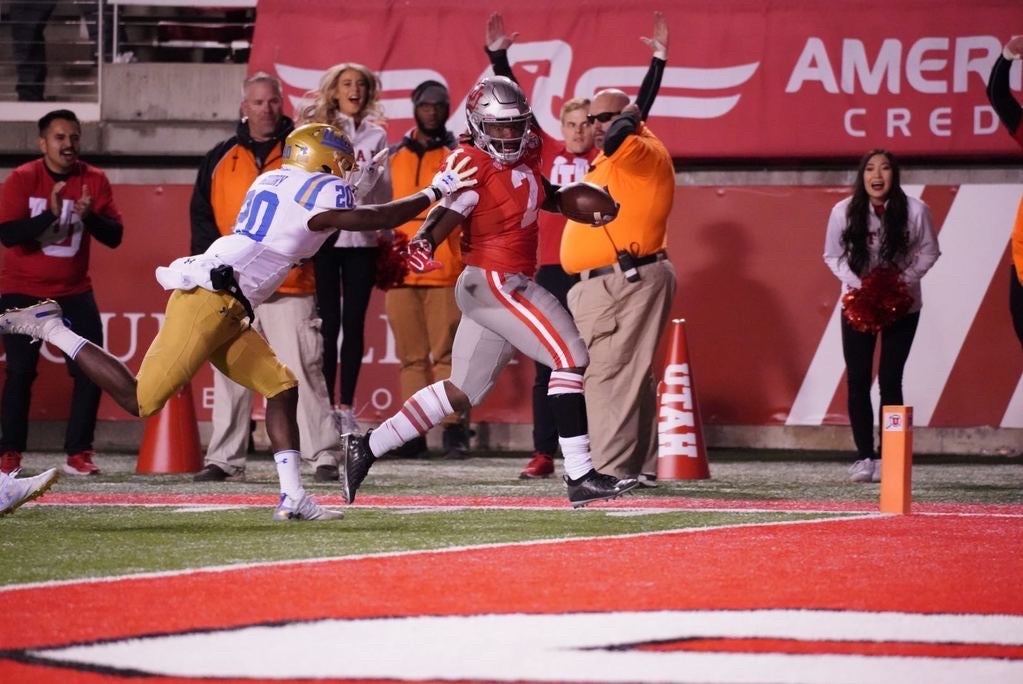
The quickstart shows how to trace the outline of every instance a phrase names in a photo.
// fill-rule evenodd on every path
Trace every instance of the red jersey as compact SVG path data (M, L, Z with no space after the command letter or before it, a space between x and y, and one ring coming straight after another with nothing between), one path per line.
M78 214L73 212L73 206L82 195L82 188L87 185L92 199L91 211L122 223L121 216L114 203L110 182L101 170L79 161L69 177L61 196L63 201L61 216L36 242L14 246L5 250L0 276L0 292L25 294L40 297L52 297L79 294L91 289L88 268L91 237ZM41 158L15 168L4 182L0 194L0 223L31 218L47 210L52 189L55 184Z
M453 154L470 156L472 160L468 167L477 167L476 175L477 185L460 191L442 204L467 217L462 224L461 250L464 263L484 269L506 273L522 273L531 277L536 271L537 240L539 208L545 198L540 167L542 145L539 138L532 136L524 156L512 165L506 165L493 159L489 154L469 144L462 144Z
M594 146L585 155L577 155L567 150L563 141L559 141L542 131L538 131L543 141L541 168L551 183L559 186L581 181L590 168L590 164L599 152ZM562 235L567 219L560 213L541 211L539 219L539 240L538 261L541 266L560 264L560 251Z

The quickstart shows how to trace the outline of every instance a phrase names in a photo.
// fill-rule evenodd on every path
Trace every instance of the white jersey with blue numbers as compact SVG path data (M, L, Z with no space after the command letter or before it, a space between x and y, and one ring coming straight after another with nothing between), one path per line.
M308 228L309 219L323 211L352 209L355 205L354 190L346 180L330 174L309 172L285 164L282 168L261 175L251 185L242 205L233 233L217 239L203 254L177 259L167 267L156 268L156 278L164 288L188 290L197 287L214 290L210 281L210 270L225 264L233 267L236 280L253 307L262 303L279 287L293 267L314 255L326 240L335 235L334 231L313 231Z

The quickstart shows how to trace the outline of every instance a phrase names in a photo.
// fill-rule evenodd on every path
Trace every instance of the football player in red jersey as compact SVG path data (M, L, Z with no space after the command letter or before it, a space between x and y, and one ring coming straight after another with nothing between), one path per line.
M457 192L433 209L409 247L409 263L414 270L425 271L437 266L432 259L433 247L461 225L461 250L466 267L456 284L456 300L463 315L454 341L451 377L422 389L405 402L401 410L365 436L345 435L343 443L347 465L342 480L346 498L350 503L377 454L383 454L428 431L447 414L480 405L516 349L553 369L548 387L565 463L565 479L571 504L578 507L596 500L614 498L638 485L636 479L619 479L595 471L590 456L582 375L589 357L570 314L553 295L534 281L539 210L558 211L554 186L541 174L542 141L531 129L532 112L519 86L504 76L485 77L467 96L466 107L469 136L452 155L469 157L476 168L478 184L470 192Z
M557 139L541 128L534 116L532 128L541 138L543 145L541 168L545 176L555 184L562 185L582 180L599 150L595 145L593 122L589 118L590 99L577 97L563 102L559 117L562 140ZM556 426L548 391L551 368L537 362L532 398L533 420L533 456L519 475L521 479L544 478L554 473L554 456L558 446ZM565 216L543 211L539 217L538 268L534 277L537 282L553 294L566 309L568 292L579 279L578 274L568 274L561 266L560 249L565 223ZM639 38L653 53L649 67L635 99L643 121L647 119L658 92L666 63L669 39L668 23L661 12L655 12L652 36ZM516 80L507 53L519 34L506 31L502 14L495 12L488 19L485 35L486 52L495 73ZM644 477L640 476L640 484L644 486Z

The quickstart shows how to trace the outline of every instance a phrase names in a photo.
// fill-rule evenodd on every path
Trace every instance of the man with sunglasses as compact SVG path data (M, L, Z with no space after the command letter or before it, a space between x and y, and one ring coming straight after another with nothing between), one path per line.
M585 373L586 387L599 387L605 397L614 397L614 401L592 401L587 404L595 468L613 476L639 479L641 485L655 486L657 447L656 412L656 384L652 370L655 350L668 319L676 287L676 275L666 253L666 224L674 199L675 180L673 162L668 150L644 121L646 112L619 89L605 89L593 96L588 119L593 128L595 146L600 150L584 180L606 188L621 206L617 218L600 230L568 220L561 241L561 262L566 272L580 276L568 295L569 306L592 360ZM658 12L654 27L663 22L661 43L667 47L667 26Z
M558 186L582 180L599 150L594 145L593 122L589 116L590 99L586 98L572 98L563 103L559 116L562 139L557 139L542 130L534 117L531 128L541 136L543 142L540 168L548 179ZM554 455L558 450L558 436L548 391L551 368L536 362L532 399L533 425L533 455L519 475L520 479L548 478L554 471ZM562 233L565 226L565 216L543 210L538 217L538 267L534 280L553 294L566 310L568 290L578 281L578 275L566 273L561 264L560 255ZM660 12L655 14L652 38L640 38L653 52L653 58L637 96L637 102L644 120L647 116L657 94L666 62L668 37L667 24ZM486 29L486 50L495 74L516 80L506 53L519 33L506 33L502 15L494 13L489 17Z

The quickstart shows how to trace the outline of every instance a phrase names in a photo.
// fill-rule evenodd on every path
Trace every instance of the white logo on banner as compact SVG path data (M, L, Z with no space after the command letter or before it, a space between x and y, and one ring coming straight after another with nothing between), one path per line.
M839 46L828 44L820 37L808 38L792 69L785 89L785 93L816 92L820 89L831 95L863 95L855 100L860 106L848 108L843 115L843 129L847 136L857 138L882 135L886 138L905 137L927 133L938 138L950 138L956 129L969 129L974 136L997 134L1001 127L993 108L984 103L958 110L941 101L927 108L900 106L887 107L883 112L883 128L869 130L866 121L872 97L883 94L945 95L968 92L986 81L995 60L1001 51L1002 40L994 35L953 37L922 37L908 44L897 38L885 38L875 52L871 52L863 40L845 37ZM1015 65L1011 73L1011 87L1020 90L1021 68ZM839 54L840 61L836 67L828 55Z
M509 61L531 74L539 72L539 63L549 64L546 74L537 77L528 98L541 128L555 135L559 134L560 126L553 100L569 97L590 97L600 89L614 87L632 92L638 89L648 69L644 66L596 66L582 73L572 89L568 81L572 58L572 47L561 39L511 45L508 53ZM741 95L720 92L736 88L750 79L758 68L759 62L721 68L666 67L662 76L661 90L651 110L652 117L708 119L724 116L736 106ZM448 85L446 80L437 70L418 69L386 69L379 72L382 90L380 101L389 119L413 119L413 108L408 93L423 80L432 79ZM316 89L325 70L303 68L275 62L276 73L286 85L304 93ZM448 128L456 132L465 129L465 96L452 107ZM288 97L296 111L309 102L302 95ZM699 91L698 95L678 96L664 93L673 89ZM489 66L479 74L479 78L493 74Z

